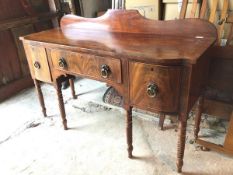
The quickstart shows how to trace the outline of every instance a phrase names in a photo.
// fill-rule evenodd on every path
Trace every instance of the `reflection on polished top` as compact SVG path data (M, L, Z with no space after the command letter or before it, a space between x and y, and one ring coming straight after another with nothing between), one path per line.
M126 16L124 16L124 11L120 10L118 12L114 11L114 16L111 9L106 14L101 17L90 19L69 15L62 18L61 23L61 28L54 29L34 34L24 37L25 40L39 41L43 43L47 43L70 46L71 47L80 48L95 51L101 50L111 54L137 60L146 59L151 62L166 63L178 63L182 62L195 63L197 60L204 52L216 39L216 28L210 23L203 20L191 19L167 21L155 21L143 18L139 13L133 10L131 12L130 16L128 11ZM119 24L119 18L124 18L124 17L128 19L121 20L123 24ZM118 24L114 22L118 20ZM136 25L140 27L135 28Z

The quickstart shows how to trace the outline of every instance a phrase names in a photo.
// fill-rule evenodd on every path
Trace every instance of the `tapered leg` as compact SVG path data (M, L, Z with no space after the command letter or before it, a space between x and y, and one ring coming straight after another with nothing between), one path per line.
M130 107L126 109L127 114L126 117L126 126L127 124L126 129L127 140L128 150L128 157L131 158L132 158L133 145L132 144L132 107Z
M64 130L65 130L69 129L67 127L67 123L65 109L64 105L62 92L61 87L62 86L60 81L58 80L56 80L55 87L57 92L57 96L59 105L60 114L62 119Z
M41 88L40 83L38 80L34 79L34 82L36 89L39 99L39 100L42 110L44 117L46 117L47 116L46 111L44 100L43 95Z
M178 138L177 153L177 171L180 173L182 171L183 161L185 146L186 133L186 129L187 121L185 121L179 120L178 125ZM181 116L180 118L182 118Z
M201 96L198 101L197 104L197 109L195 118L195 122L194 135L195 141L198 137L198 134L200 130L201 115L202 115L204 100L203 96Z
M159 119L159 126L161 130L165 129L163 128L164 126L165 114L160 114Z
M77 99L77 96L75 94L74 79L72 77L71 79L70 77L69 82L71 89L71 91L73 99Z

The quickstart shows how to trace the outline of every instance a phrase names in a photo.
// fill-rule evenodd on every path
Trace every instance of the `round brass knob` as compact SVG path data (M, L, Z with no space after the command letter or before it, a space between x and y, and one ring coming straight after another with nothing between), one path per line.
M37 61L34 62L34 66L36 69L40 69L41 67L39 62Z
M220 19L217 21L218 25L222 25L225 21L226 23L227 18L222 18L224 19Z
M64 58L60 58L58 63L60 68L64 69L65 68L67 67L67 64L65 59Z
M150 83L147 87L147 93L149 97L153 98L157 96L158 92L158 86L156 84L152 83Z
M109 66L104 64L105 65L101 65L101 76L104 78L108 78L111 73L110 67Z

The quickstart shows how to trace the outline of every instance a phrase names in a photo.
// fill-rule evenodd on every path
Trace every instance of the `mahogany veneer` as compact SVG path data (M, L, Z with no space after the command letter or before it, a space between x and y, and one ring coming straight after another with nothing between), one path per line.
M53 66L55 69L62 70L68 73L74 73L78 75L84 75L92 77L98 79L104 79L100 74L100 70L101 65L105 64L109 66L111 69L111 73L108 78L108 81L112 81L117 83L121 83L121 63L120 59L117 59L109 57L104 57L88 54L82 54L74 52L69 51L57 50L51 50L50 55L51 53L52 62ZM59 62L60 58L64 58L67 65L64 68L59 66Z
M158 112L162 114L171 113L179 115L179 133L177 151L177 169L180 173L183 165L187 119L187 116L190 110L200 95L205 84L205 78L208 71L208 58L205 54L206 50L215 42L217 34L216 28L210 23L203 20L193 19L189 19L169 21L154 21L143 18L137 11L133 10L128 11L122 10L109 10L106 14L99 18L91 19L68 15L62 18L61 23L61 28L46 31L29 35L21 38L23 41L32 77L35 81L44 114L45 109L41 90L37 80L53 83L56 88L62 120L65 129L67 129L67 124L61 88L61 80L70 76L77 75L94 79L105 82L114 87L124 98L124 107L127 112L126 119L126 130L128 149L128 156L132 158L132 107L136 107L153 112Z
M129 65L130 77L130 99L133 106L137 106L138 108L142 108L148 110L154 110L166 112L174 112L178 111L180 90L181 66L164 66L149 64L135 62L131 61ZM156 83L158 93L155 98L151 98L147 93L146 94L148 86L150 84Z

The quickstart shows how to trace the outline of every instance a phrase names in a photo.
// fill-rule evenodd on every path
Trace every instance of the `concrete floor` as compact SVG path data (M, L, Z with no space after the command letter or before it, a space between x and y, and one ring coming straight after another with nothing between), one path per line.
M91 80L83 79L76 82L75 86L79 95L78 100L72 100L69 88L64 91L64 97L69 129L67 132L63 130L57 105L56 95L52 86L43 84L42 88L44 93L46 105L49 117L43 119L36 94L35 95L34 88L28 89L0 104L0 174L5 175L97 175L171 175L176 174L176 153L177 133L174 128L163 131L159 131L157 118L134 112L133 123L133 141L134 149L133 154L135 158L130 160L127 157L125 129L125 112L121 109L112 107L101 102L102 95L106 88L104 84ZM184 160L183 174L190 175L233 175L233 158L229 157L213 152L201 152L199 146L192 142L193 138L192 133L193 128L192 121L189 122ZM222 142L221 136L217 140ZM167 119L166 124L170 123Z

